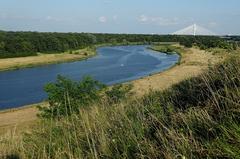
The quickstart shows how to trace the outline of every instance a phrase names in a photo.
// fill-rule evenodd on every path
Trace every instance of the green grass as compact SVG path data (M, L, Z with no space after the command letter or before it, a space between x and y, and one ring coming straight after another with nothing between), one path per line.
M150 49L161 52L169 54L173 54L177 53L181 54L179 53L184 52L183 48L179 46L175 46L171 44L161 44L159 45L154 45L150 47Z
M179 61L177 64L178 65L182 64L181 63L182 53L186 52L185 48L184 47L173 45L178 43L161 43L159 44L155 44L149 47L149 49L159 52L165 53L168 54L178 54L180 56Z
M40 124L31 131L23 135L21 139L8 136L0 140L5 145L3 151L6 156L24 158L94 158L240 158L240 62L239 55L238 57L230 58L223 63L210 68L207 72L197 77L191 78L173 86L169 90L152 92L138 99L129 98L129 99L116 104L112 104L103 99L103 100L88 107L80 110L80 113L70 115L59 120L51 119L43 119Z

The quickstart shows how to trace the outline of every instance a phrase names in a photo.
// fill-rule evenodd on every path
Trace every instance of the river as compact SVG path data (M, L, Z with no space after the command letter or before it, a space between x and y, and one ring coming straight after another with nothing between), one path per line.
M0 72L0 109L18 108L22 106L41 102L47 98L47 96L43 89L45 84L56 81L57 75L62 75L74 80L81 80L85 76L90 76L99 81L105 84L110 85L118 83L121 83L133 80L156 73L161 72L171 67L177 63L179 59L179 55L175 54L171 54L159 53L149 49L144 45L139 45L137 46L126 46L102 47L97 49L97 56L85 60L68 63L54 64L48 65L9 71Z

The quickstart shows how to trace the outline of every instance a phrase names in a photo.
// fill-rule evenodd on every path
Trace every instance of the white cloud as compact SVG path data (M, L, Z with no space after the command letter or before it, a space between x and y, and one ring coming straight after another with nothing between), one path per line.
M103 16L101 16L101 18L100 16L98 20L100 21L98 22L105 23L107 22L107 17Z
M113 18L114 21L117 21L118 17L117 15L114 15Z
M145 22L149 21L149 18L145 15L141 15L139 18L140 23L141 22Z
M144 24L153 24L161 26L166 26L175 25L179 24L179 19L177 18L168 18L158 17L143 15L141 15L138 19L138 21Z
M53 18L50 16L48 16L44 19L51 21Z

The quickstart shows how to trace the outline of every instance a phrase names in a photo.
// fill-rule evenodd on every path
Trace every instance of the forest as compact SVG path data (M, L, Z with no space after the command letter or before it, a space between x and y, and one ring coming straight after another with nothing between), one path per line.
M230 41L225 38L221 38L216 36L187 36L165 35L155 35L133 34L120 34L86 33L55 33L33 32L10 32L0 31L0 58L20 57L29 56L34 56L38 53L59 53L64 52L70 50L74 50L96 45L101 44L128 44L132 43L137 42L144 44L149 44L155 42L180 42L180 44L190 48L194 45L198 46L202 49L217 47L227 49L234 49L239 43L234 42ZM235 36L234 39L238 39Z

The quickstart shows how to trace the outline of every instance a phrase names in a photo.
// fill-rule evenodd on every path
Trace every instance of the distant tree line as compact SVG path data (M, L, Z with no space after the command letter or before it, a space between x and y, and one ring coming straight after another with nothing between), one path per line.
M226 48L230 48L231 46L226 40L219 37L207 36L187 36L165 35L155 35L133 34L113 34L79 33L51 33L29 32L10 32L0 31L0 58L29 56L33 56L39 53L50 53L63 52L69 50L74 50L96 45L97 44L101 44L108 43L115 44L122 43L126 44L134 42L139 42L147 44L154 42L179 42L186 47L190 47L196 45L203 49L208 48L215 47Z
M84 47L92 45L96 43L96 38L93 34L77 33L48 33L28 32L0 32L0 57L12 57L25 56L36 55L38 52L43 53L50 53L63 52L69 50L84 48Z
M233 44L234 49L238 47L240 47L240 36L227 36L223 37L224 39Z

